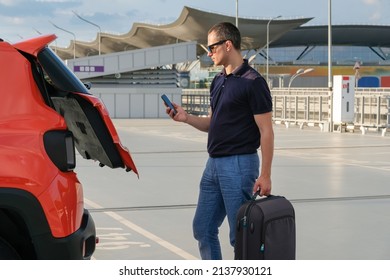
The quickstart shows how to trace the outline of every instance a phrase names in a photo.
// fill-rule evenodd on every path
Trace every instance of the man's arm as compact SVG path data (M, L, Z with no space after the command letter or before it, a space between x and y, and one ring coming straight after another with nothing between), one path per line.
M256 181L253 189L253 193L260 189L260 195L270 195L272 186L271 177L271 171L274 149L274 135L272 121L272 112L263 114L259 114L254 116L256 123L259 128L261 135L261 142L260 146L261 152L261 170L259 178Z

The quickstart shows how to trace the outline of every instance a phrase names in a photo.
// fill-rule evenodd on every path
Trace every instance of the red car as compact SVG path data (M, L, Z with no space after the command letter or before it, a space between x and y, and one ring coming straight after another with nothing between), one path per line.
M56 35L46 35L14 44L0 40L0 223L0 259L90 259L95 249L97 239L94 222L88 211L84 208L83 189L74 170L76 166L75 148L84 158L98 161L102 167L121 168L138 173L128 150L122 146L116 130L102 101L89 93L88 89L64 64L61 60L47 45L56 39Z

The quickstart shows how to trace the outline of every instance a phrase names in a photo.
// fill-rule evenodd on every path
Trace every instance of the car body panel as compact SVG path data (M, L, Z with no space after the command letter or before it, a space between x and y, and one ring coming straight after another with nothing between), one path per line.
M83 187L73 170L76 166L74 153L75 149L85 158L100 162L100 166L107 166L111 168L121 168L139 174L127 148L123 146L106 108L100 99L90 94L86 87L66 66L47 45L57 37L53 35L44 35L14 44L0 40L0 126L0 243L5 241L17 250L21 258L34 259L89 259L94 251L96 234L93 219L84 207Z

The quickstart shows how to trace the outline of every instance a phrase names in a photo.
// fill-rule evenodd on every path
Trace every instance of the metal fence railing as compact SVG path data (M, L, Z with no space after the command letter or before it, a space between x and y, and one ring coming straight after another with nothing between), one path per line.
M386 127L390 127L390 95L376 94L370 94L366 92L363 93L355 94L355 120L354 124L360 126L373 127L382 128Z
M273 88L271 92L273 100L273 119L277 122L318 125L322 126L330 121L330 106L331 108L330 96L327 88L293 88L289 90L288 88ZM357 88L355 91L355 106L354 110L355 114L353 125L358 126L380 128L390 128L390 89L379 88L377 89ZM192 114L201 115L207 115L209 111L209 93L208 89L190 89L183 90L182 99L183 108Z
M209 92L206 88L206 90L202 90L198 89L199 90L183 90L182 99L182 105L185 110L190 113L196 115L208 115L209 111L210 101L210 97Z

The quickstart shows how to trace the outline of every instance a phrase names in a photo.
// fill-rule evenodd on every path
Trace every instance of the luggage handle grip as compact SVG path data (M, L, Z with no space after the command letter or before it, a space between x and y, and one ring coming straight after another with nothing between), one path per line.
M261 196L260 193L260 189L256 191L252 196L251 200L254 201L256 200L257 196L264 197L271 197L272 195L271 194L267 196Z

